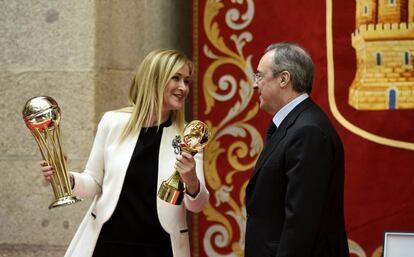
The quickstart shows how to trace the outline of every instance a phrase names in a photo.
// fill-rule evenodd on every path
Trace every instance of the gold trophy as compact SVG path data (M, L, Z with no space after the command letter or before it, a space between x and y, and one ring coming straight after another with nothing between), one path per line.
M183 142L181 142L180 136L176 136L176 137L173 141L173 145L176 155L182 151L188 152L194 156L197 153L204 148L207 143L209 135L208 134L208 128L206 124L201 121L197 120L193 120L185 126L183 134ZM174 171L173 175L165 181L163 181L158 192L158 197L163 200L169 203L176 205L180 205L183 199L185 190L185 186L181 180L178 172Z
M60 139L60 124L61 116L60 109L56 101L52 98L48 96L40 96L31 98L27 101L22 112L25 123L31 132L39 147L42 157L49 165L53 166L56 172L52 177L51 184L55 198L55 200L50 204L49 209L56 207L72 204L81 200L75 196L72 195L72 191L66 167L66 161L63 154Z

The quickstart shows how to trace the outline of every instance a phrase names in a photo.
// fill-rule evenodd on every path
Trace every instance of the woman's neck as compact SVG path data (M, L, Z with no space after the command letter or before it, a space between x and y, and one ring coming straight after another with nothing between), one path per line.
M170 117L170 113L169 112L167 113L163 113L161 119L160 124L162 124L166 122ZM151 122L151 126L155 126L159 125L158 123L158 119L156 115L154 115L154 117Z

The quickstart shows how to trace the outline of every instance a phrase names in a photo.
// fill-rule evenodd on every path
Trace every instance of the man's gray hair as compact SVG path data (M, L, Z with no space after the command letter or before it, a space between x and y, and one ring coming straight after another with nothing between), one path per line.
M305 49L299 45L295 43L289 42L281 42L279 43L275 43L268 46L265 52L273 51L275 52L272 64L272 72L274 77L283 71L287 71L290 73L294 90L299 93L305 92L311 94L314 75L314 65L309 53Z

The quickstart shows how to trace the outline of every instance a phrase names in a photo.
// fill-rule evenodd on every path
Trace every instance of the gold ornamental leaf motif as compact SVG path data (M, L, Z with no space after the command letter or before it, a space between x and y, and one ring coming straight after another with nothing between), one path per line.
M236 60L230 57L217 57L218 59L211 64L209 66L205 72L203 78L203 93L206 104L206 108L203 114L209 114L214 106L214 98L218 99L220 98L217 92L219 87L214 83L213 79L213 75L216 70L221 66L226 65L233 65L237 67L242 70L244 69L245 63L240 61L241 60ZM233 94L226 96L226 100L232 98ZM245 84L244 82L240 84ZM251 98L252 93L250 93ZM247 90L242 90L245 91ZM225 99L220 99L223 100Z
M248 184L248 180L246 180L241 187L239 194L239 199L241 203L244 203L245 201L245 196L246 188ZM243 217L246 221L246 212L242 212ZM246 208L244 207L243 207L244 209Z
M239 115L246 109L252 97L253 93L252 87L247 84L244 80L241 80L239 85L240 87L239 93L241 101L237 101L233 106L228 112L227 116L222 120L218 126L219 126L220 129L225 123L229 122ZM246 121L248 120L243 120Z
M205 178L207 183L213 190L217 190L220 188L221 184L222 183L219 175L218 174L217 165L217 160L220 154L224 153L225 149L220 147L220 142L215 140L211 140L205 149L204 163L206 172L205 173Z
M227 157L232 167L239 171L245 171L249 169L249 167L253 167L250 165L243 165L239 162L238 161L239 158L243 158L247 156L248 152L248 147L246 143L242 141L237 141L233 143L232 143L229 148L227 152Z
M372 257L381 257L383 253L383 248L382 246L378 246L380 247L376 247L378 248L373 252Z
M253 168L263 145L262 137L255 127L249 123L257 114L259 109L257 103L252 104L253 89L251 85L251 56L243 57L243 47L254 38L250 33L242 30L251 22L254 12L253 0L226 2L226 7L222 1L207 0L203 14L203 28L208 40L203 46L203 52L205 57L211 60L203 74L202 85L202 91L206 106L203 114L213 116L215 112L225 114L223 119L205 121L214 135L204 150L204 163L206 183L211 190L210 202L203 212L209 222L203 238L203 245L207 256L243 256L244 242L244 233L246 221L246 213L244 203L247 180L242 180L241 188L233 184L239 174L244 174ZM225 41L221 33L220 26L224 23L215 21L221 11L227 12L225 24L234 31L228 37L230 41ZM226 67L236 67L243 75L242 79L235 74L226 73ZM229 8L248 3L246 12L241 16L237 8ZM222 103L226 103L228 109L223 110ZM239 16L242 22L237 24ZM231 143L226 142L231 137ZM235 45L226 45L227 42ZM222 249L218 253L216 249ZM222 67L223 73L219 72Z
M211 44L217 49L221 52L238 60L239 56L233 52L227 47L222 38L220 34L219 26L217 22L213 22L214 18L218 15L219 11L224 7L224 4L218 1L214 0L208 0L206 4L204 15L204 29L208 39Z
M220 35L220 30L217 22L213 22L214 18L218 15L220 8L221 10L224 6L221 2L213 1L207 1L205 10L204 15L204 29L206 33L208 39L211 44L220 52L226 57L221 57L217 55L217 60L210 65L204 74L203 81L203 94L205 99L206 105L205 114L209 114L214 106L214 99L212 96L217 92L218 88L213 81L213 77L214 71L216 71L218 67L227 64L231 64L236 66L243 71L246 66L246 61L239 55L228 48ZM208 47L205 47L205 51L207 51ZM213 53L211 51L210 55Z
M349 250L350 254L353 254L359 257L367 257L365 252L361 246L356 242L350 239L348 239Z
M206 107L204 113L205 115L209 114L214 106L214 99L211 95L210 92L216 92L217 90L217 86L213 83L212 78L214 70L210 66L208 70L205 73L203 79L203 94L206 105Z
M239 243L233 243L232 246L232 250L236 255L237 256L243 256L244 254L244 250Z
M217 85L213 82L213 75L214 73L220 66L230 64L234 64L238 66L238 63L233 60L230 58L220 58L219 56L219 59L215 61L211 64L210 65L205 72L203 78L203 93L206 104L206 109L203 114L209 114L214 106L214 98L218 98L216 93L218 89Z
M208 221L217 222L223 225L226 229L230 236L230 240L232 237L233 233L230 222L227 219L224 215L211 206L211 204L209 203L203 212L206 216Z

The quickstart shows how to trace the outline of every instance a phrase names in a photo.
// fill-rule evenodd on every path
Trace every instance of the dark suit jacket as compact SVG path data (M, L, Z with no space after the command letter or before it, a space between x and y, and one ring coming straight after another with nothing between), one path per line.
M309 97L295 107L283 121L264 148L257 162L246 189L247 224L245 246L245 257L264 257L268 256L287 257L340 257L349 256L347 240L345 231L343 203L344 173L344 156L342 143L334 128L325 114Z

